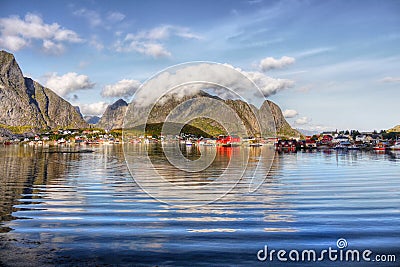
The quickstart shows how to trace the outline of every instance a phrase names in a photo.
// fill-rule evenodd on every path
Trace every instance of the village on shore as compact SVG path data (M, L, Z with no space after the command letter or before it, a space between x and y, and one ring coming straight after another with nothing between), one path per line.
M372 150L377 151L396 150L400 150L400 140L398 140L400 133L381 131L379 134L377 131L371 132L360 132L356 130L348 131L339 131L326 132L322 132L321 134L316 134L312 136L307 136L301 140L297 139L281 140L277 140L275 146L278 151L295 151L299 149L325 149L348 150Z
M214 138L205 138L186 133L182 133L178 136L138 135L127 135L123 137L121 129L117 130L89 129L58 129L60 130L50 131L29 135L31 136L17 135L11 137L0 134L0 144L8 145L49 146L72 145L108 145L128 143L129 144L145 144L175 142L188 146L219 146L226 147L241 146L260 147L264 145L273 145L277 151L286 152L294 152L303 149L325 149L348 150L373 150L377 151L396 150L400 150L400 133L383 131L377 132L341 131L325 132L311 136L305 136L292 138L282 137L249 137L241 138L235 135L227 136L221 135Z

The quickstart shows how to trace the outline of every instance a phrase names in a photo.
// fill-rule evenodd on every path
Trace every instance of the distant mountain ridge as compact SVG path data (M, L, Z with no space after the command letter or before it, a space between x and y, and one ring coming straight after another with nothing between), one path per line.
M36 129L68 127L69 128L83 128L89 126L83 119L80 113L68 102L49 89L44 87L37 82L29 78L24 77L20 68L13 55L5 51L0 51L0 124L6 126L18 126Z
M218 97L210 95L201 91L194 95L187 95L183 97L176 97L173 95L168 95L162 100L154 106L150 113L147 124L158 124L163 123L171 111L180 104L188 100L196 98L200 99L191 109L195 109L200 110L208 107L209 98L216 99L225 103L234 110L243 122L247 130L248 136L254 136L260 132L257 118L269 125L263 125L267 128L271 128L275 126L276 132L279 136L296 137L302 134L291 127L285 119L279 106L266 99L259 109L252 105L240 100L224 100ZM127 113L126 123L125 127L130 127L137 124L141 121L145 121L144 114L148 113L150 107L135 107L133 102L128 105L126 102L121 99L116 102L107 108L97 126L102 128L115 129L123 127L125 113ZM212 126L210 120L196 120L193 125L206 132L211 128L218 128L218 125ZM222 117L229 115L227 114L217 114ZM273 120L268 114L272 114Z
M319 133L318 131L308 130L299 128L295 129L304 135L307 136L312 136L316 134L320 134Z
M94 116L88 115L83 117L86 122L90 124L97 124L101 118L97 116Z

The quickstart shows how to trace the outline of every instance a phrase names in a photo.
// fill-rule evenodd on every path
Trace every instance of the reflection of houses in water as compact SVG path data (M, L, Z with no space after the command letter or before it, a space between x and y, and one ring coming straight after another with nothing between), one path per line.
M280 175L282 155L275 154L274 148L262 147L264 148L239 148L238 151L245 149L248 153L250 167L238 181L233 181L238 183L225 195L221 196L221 199L204 205L193 207L181 206L166 206L172 211L177 213L177 216L170 217L161 219L164 221L191 222L203 222L198 227L194 224L186 230L193 233L230 232L239 232L247 229L241 228L240 221L249 221L249 217L253 218L251 227L258 227L267 232L293 232L298 231L290 225L296 220L293 214L293 208L290 200L284 201L286 192L276 187L280 182L277 177ZM255 192L249 192L249 185L252 181L251 170L258 162L267 159L260 167L263 172L263 182ZM218 150L218 156L227 158L232 157L232 153L226 150ZM208 191L203 189L203 194L212 193L212 188ZM170 192L170 197L174 197L174 192ZM246 153L242 153L235 156L242 156ZM271 173L267 172L271 166ZM232 176L232 180L236 178Z
M248 212L255 218L257 222L264 231L297 231L288 224L295 222L290 201L282 201L285 197L286 192L275 187L280 182L276 179L281 175L281 157L286 155L277 155L272 145L257 148L247 147L212 147L208 148L216 151L215 159L208 169L200 173L185 174L183 171L173 170L174 166L161 170L161 166L156 166L159 173L164 174L166 179L186 188L171 187L171 191L160 188L157 192L157 196L172 203L178 203L178 205L166 206L179 214L166 218L162 218L162 221L207 222L208 229L192 227L186 231L191 232L233 232L242 230L237 228L239 224L232 224L232 222L247 220ZM251 182L260 183L259 188L254 192L249 192L249 186ZM244 157L246 165L243 173L241 168L234 164L241 162ZM223 178L219 177L226 168L232 168L225 171L233 176ZM212 197L216 197L212 202L205 202ZM282 229L282 222L288 222L286 226ZM201 206L189 207L196 204ZM154 188L158 185L153 183ZM194 197L198 193L198 198Z

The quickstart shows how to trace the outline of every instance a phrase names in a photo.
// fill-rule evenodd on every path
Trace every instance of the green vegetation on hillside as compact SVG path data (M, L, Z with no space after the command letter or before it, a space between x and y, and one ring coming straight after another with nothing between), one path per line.
M205 118L197 118L184 125L177 123L169 123L168 128L171 132L178 133L192 134L199 137L215 137L221 134L226 134L226 132L221 125L217 122L211 119ZM145 133L143 133L143 125L131 129L126 130L126 135L139 136L143 134L150 136L160 136L164 123L153 123L151 124L146 124Z
M35 130L32 126L13 126L2 124L0 124L0 128L2 128L6 129L10 131L14 134L21 134L29 132Z
M183 129L184 131L189 130L189 126L191 126L202 131L203 132L207 133L207 135L216 137L217 136L222 134L226 136L227 132L221 124L209 118L196 118L188 123ZM205 136L203 135L203 137L207 137Z

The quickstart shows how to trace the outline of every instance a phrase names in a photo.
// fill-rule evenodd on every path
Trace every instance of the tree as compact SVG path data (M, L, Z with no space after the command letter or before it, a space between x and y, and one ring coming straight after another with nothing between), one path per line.
M361 135L359 131L357 130L352 130L351 133L352 138L355 139L356 139L356 137Z

